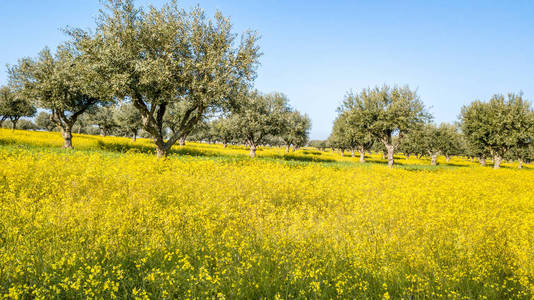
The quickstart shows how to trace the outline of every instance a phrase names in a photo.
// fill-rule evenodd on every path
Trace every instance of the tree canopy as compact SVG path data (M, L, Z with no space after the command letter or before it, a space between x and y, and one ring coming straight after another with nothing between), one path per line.
M231 31L231 22L218 11L212 20L207 17L202 9L196 7L188 11L179 8L175 2L167 3L160 9L151 6L146 10L136 8L131 0L109 0L100 17L96 31L93 35L80 30L70 31L81 46L81 51L100 74L101 80L111 83L111 96L119 98L128 97L140 112L144 129L151 134L156 145L158 156L166 156L171 146L179 139L185 137L208 111L221 109L232 104L233 100L240 89L247 88L255 77L255 72L260 54L257 44L258 36L253 32L245 32L237 43L237 35ZM165 141L165 132L164 127L165 115L174 108L178 108L179 117L174 115L176 122L169 139Z
M388 165L392 168L394 161L393 156L394 152L399 146L404 136L411 131L419 129L426 121L430 119L430 115L426 110L424 105L415 91L410 90L408 86L400 87L396 86L392 88L385 85L384 86L364 89L358 94L351 92L347 93L342 105L338 110L341 112L349 112L360 124L362 128L373 136L386 147L388 156Z
M521 94L516 94L510 93L507 97L500 95L495 95L487 102L483 102L478 100L462 108L460 117L462 130L465 135L471 149L482 157L489 155L493 158L494 168L499 168L502 159L510 150L517 147L522 148L527 148L532 141L532 130L534 126L534 118L531 106L529 102L524 100Z

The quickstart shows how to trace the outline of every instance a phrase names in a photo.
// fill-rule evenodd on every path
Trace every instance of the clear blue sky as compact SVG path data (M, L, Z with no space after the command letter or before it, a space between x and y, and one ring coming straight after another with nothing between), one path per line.
M258 31L262 37L260 43L263 54L255 87L264 92L279 91L288 95L293 106L311 117L313 125L311 135L313 139L327 137L338 106L349 89L357 91L366 87L385 84L407 84L417 91L435 117L436 122L452 122L456 120L461 106L475 99L487 100L492 94L523 91L527 99L534 101L534 1L280 1L269 0L241 1L188 0L178 2L186 8L198 3L211 14L217 9L231 17L237 32L248 28ZM98 0L32 0L16 1L2 0L0 4L0 84L6 84L5 64L15 64L17 59L24 56L35 56L45 45L53 48L65 38L60 29L67 25L74 27L92 28L100 6ZM152 3L157 7L162 1L138 1L138 5Z

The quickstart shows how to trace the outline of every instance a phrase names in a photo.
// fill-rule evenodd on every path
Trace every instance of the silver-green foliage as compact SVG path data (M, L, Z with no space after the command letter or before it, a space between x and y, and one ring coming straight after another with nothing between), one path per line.
M258 36L252 32L245 32L239 40L231 30L230 20L217 12L213 20L207 17L202 9L196 7L188 11L179 8L174 1L158 9L151 6L147 9L136 8L130 0L109 0L99 19L97 31L92 35L77 29L71 33L81 46L81 51L89 60L94 69L100 71L100 80L111 83L112 95L119 98L128 97L140 112L144 129L151 134L156 144L159 156L165 156L172 145L178 140L188 135L195 125L202 119L206 112L221 109L232 103L238 91L249 86L254 77L260 54L257 44ZM168 111L178 109L179 116L174 116L175 123L169 139L165 140L165 117Z
M482 157L489 155L494 159L494 168L499 168L501 160L510 151L515 148L527 148L532 141L534 124L534 116L530 103L523 99L522 95L510 93L506 97L503 95L495 95L487 102L483 102L478 100L473 102L469 105L462 107L460 118L461 120L461 127L471 149Z
M400 87L396 86L392 88L385 85L384 86L364 89L358 94L350 92L346 95L343 103L339 109L340 112L349 112L354 120L358 122L358 126L370 134L384 145L387 150L388 158L388 165L393 167L393 155L395 151L401 143L404 136L410 132L420 129L425 122L431 118L427 112L423 103L415 91L410 90L408 86Z
M12 129L16 128L17 123L21 117L32 117L36 113L36 109L29 100L15 90L7 86L0 87L0 127L4 120L9 119L12 125Z

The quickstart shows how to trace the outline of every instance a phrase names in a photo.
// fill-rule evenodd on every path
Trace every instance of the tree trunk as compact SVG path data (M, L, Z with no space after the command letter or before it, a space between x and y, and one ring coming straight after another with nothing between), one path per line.
M186 138L185 137L181 137L179 140L179 144L180 146L184 146L185 144L185 140Z
M342 156L343 158L344 154L344 149L340 149L340 156Z
M12 124L12 128L11 128L13 132L16 128L16 125L18 121L17 119L13 119L15 120L11 120Z
M409 160L410 155L411 154L407 153L404 155L406 156L406 160Z
M287 144L285 150L286 153L289 153L290 149L290 144Z
M355 151L353 147L351 150L351 157L355 157Z
M387 152L388 166L390 168L392 168L394 164L394 156L393 158L394 152L394 146L390 144L386 145Z
M250 157L252 158L256 157L256 147L255 145L251 145L250 148Z
M360 152L360 163L364 163L365 161L365 152L362 148L359 152Z
M486 166L486 159L484 158L480 158L480 162L481 166Z
M431 153L431 166L436 166L437 157L437 153Z
M3 123L6 119L7 118L3 117L1 118L0 119L0 129L2 127Z
M448 164L450 160L450 156L449 155L445 155L446 159L446 161Z
M71 149L73 149L72 140L72 125L68 124L66 124L61 128L62 132L62 135L64 139L64 148Z
M137 130L133 130L135 131L132 131L132 142L136 142L137 132Z
M160 148L162 147L157 147L157 157L160 158L165 158L167 155L168 154L166 149L164 148L166 147Z
M518 160L518 168L521 169L523 164L523 161L520 157Z
M502 157L498 155L494 155L494 164L493 168L495 169L499 169L500 168L501 160L502 162Z
M223 148L227 148L227 144L225 141L223 144Z

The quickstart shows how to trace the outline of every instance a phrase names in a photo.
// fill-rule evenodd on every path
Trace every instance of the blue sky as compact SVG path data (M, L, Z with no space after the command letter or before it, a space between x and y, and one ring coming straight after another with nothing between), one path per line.
M217 8L232 19L236 31L255 29L262 37L260 44L263 54L255 87L264 92L279 91L288 95L293 106L309 115L312 120L311 139L327 138L338 107L348 89L357 90L384 84L407 84L417 91L434 116L436 122L455 122L461 106L475 99L487 100L492 94L523 91L527 99L534 101L534 1L305 1L276 1L272 0L236 1L179 1L184 8L198 4L212 14ZM0 84L6 84L5 64L15 64L17 59L24 56L35 56L45 45L53 48L65 38L60 29L66 26L92 28L100 7L99 0L38 0L10 1L0 1ZM136 1L141 5L151 3L158 7L163 1Z

